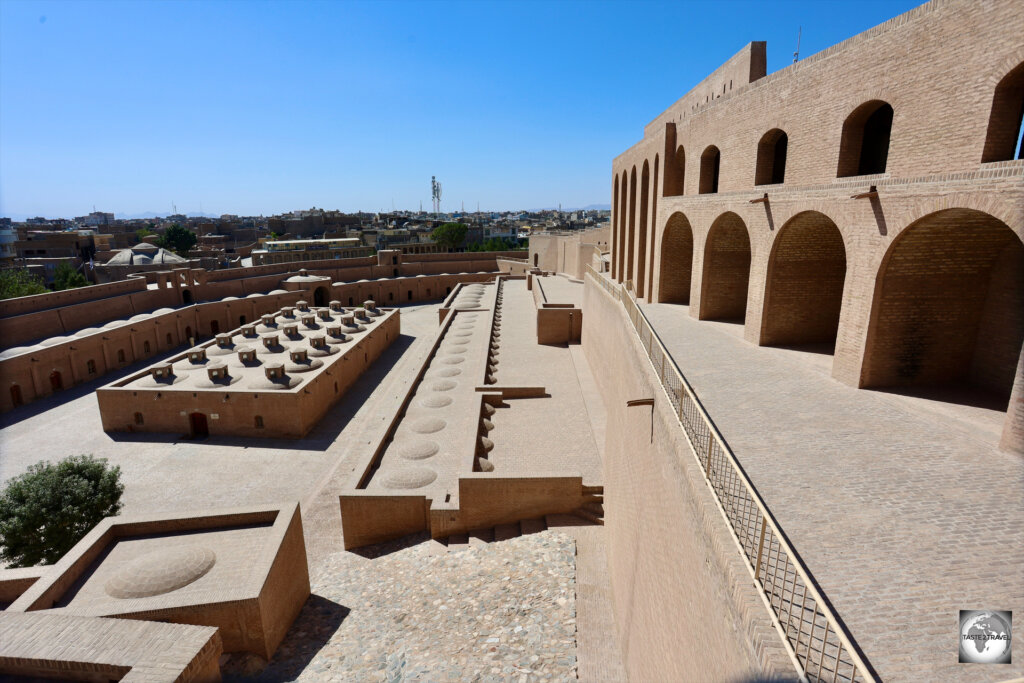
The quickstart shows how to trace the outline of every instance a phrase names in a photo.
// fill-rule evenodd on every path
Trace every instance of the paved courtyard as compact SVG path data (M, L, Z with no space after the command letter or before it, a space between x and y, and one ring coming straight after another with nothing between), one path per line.
M641 306L773 513L883 681L1003 681L1024 675L1024 656L1011 665L985 668L957 663L958 609L1024 610L1024 460L996 449L1004 413L917 397L851 388L829 377L830 355L754 346L743 340L740 325L693 320L685 306L657 304Z
M213 437L193 441L173 434L106 434L102 429L94 388L139 371L140 364L68 392L79 396L65 401L66 394L35 402L0 417L0 483L25 471L29 466L41 460L56 461L68 455L93 454L121 467L126 490L123 498L125 514L218 508L301 499L346 453L347 436L361 425L361 417L387 401L386 380L405 353L437 329L437 305L403 307L401 316L402 336L371 366L305 439L277 439Z
M382 421L391 418L438 328L438 304L402 308L402 335L360 379L307 437L299 440L212 437L194 441L171 435L107 434L102 431L94 389L119 377L116 373L0 417L0 483L25 471L33 463L88 452L122 467L124 514L177 512L300 500L313 594L269 665L257 658L232 656L224 662L227 680L469 680L492 681L623 680L611 611L602 527L569 528L451 552L424 538L410 537L362 554L342 552L337 496ZM571 452L597 474L600 470L599 445L592 434L603 435L603 406L580 348L536 347L533 306L529 299L528 315L507 317L504 329L523 343L513 345L529 356L533 345L549 372L560 357L552 393L567 394L574 408L572 438L587 442ZM577 620L577 551L582 564L579 624ZM139 371L142 364L125 369L121 375Z

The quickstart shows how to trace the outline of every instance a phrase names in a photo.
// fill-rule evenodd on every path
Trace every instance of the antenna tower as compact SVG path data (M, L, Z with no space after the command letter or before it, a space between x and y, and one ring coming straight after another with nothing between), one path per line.
M798 28L798 39L796 51L793 54L793 63L797 62L799 58L800 45L802 33L802 26Z
M436 180L436 176L432 176L432 193L433 209L436 219L440 212L440 206L442 194L442 184Z

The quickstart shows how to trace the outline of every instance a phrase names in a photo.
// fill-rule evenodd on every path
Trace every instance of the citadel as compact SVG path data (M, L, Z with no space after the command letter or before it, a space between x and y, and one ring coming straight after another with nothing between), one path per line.
M639 140L610 162L611 224L530 234L528 253L386 249L212 271L192 262L157 263L121 281L0 301L1 483L38 462L89 451L123 468L126 486L124 512L104 520L54 565L0 569L0 674L101 681L333 680L840 681L1009 681L1024 678L1024 658L994 666L957 663L959 610L1024 611L1024 353L1024 12L1013 0L934 0L771 74L764 42L751 42L638 131Z

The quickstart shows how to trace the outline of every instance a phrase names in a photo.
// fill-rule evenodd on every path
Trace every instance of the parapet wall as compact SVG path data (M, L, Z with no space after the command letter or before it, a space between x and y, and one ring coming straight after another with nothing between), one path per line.
M608 412L603 474L606 536L616 624L625 664L630 680L693 680L697 671L701 680L740 680L773 673L793 676L792 665L708 488L683 433L619 302L614 300L587 277L584 301L583 349L592 367ZM627 407L627 401L652 398L654 403Z

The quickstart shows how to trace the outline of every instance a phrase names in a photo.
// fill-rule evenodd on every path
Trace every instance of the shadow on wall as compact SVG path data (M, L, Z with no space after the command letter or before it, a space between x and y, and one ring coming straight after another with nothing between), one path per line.
M234 655L221 669L223 681L291 681L306 668L320 650L327 644L349 614L351 609L316 594L311 594L274 655L270 664L259 670L263 662L260 658L250 655Z

